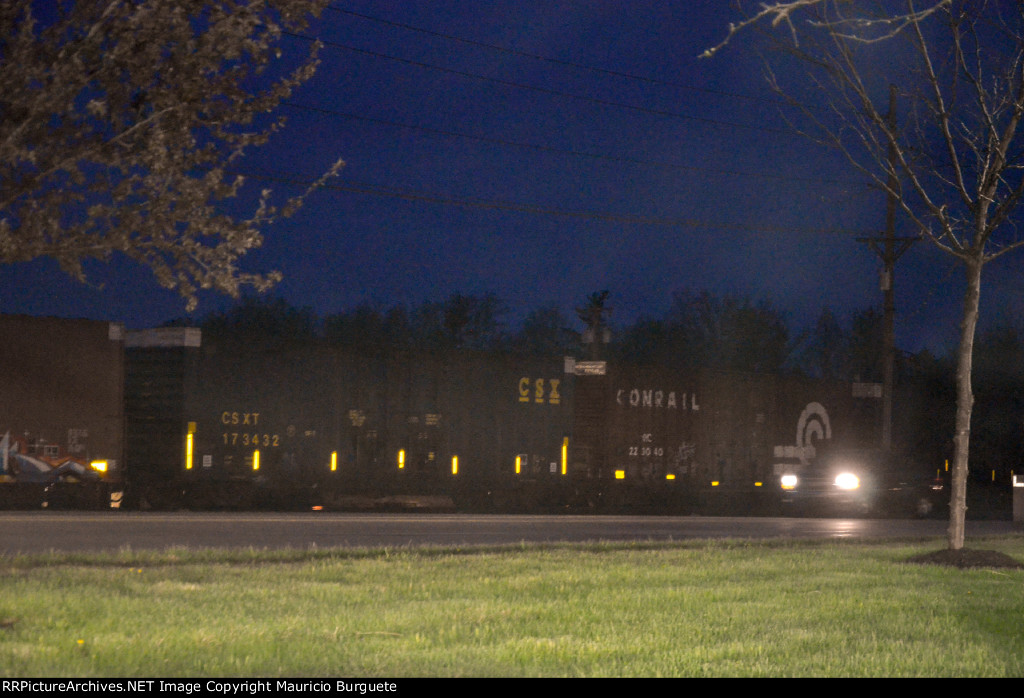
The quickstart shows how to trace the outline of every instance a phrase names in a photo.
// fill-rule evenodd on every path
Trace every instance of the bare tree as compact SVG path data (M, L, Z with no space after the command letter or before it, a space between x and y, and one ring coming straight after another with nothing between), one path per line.
M957 365L957 406L949 536L949 549L963 548L972 400L971 367L984 265L1024 244L1015 216L1024 188L1021 122L1024 111L1024 4L982 0L905 0L901 2L847 2L836 0L790 0L766 4L730 29L724 42L704 55L712 55L743 29L769 23L768 34L798 59L815 86L829 107L825 110L802 108L810 136L840 151L883 191L890 192L917 231L962 264L966 281ZM769 80L782 95L798 94L792 85L785 85L781 63L772 61ZM888 112L892 85L904 115L898 119Z
M121 253L150 267L161 285L179 291L193 309L198 289L213 288L236 296L243 283L262 290L280 278L276 272L263 275L241 273L236 266L241 255L262 243L260 227L298 207L305 194L274 206L266 189L245 216L233 216L223 202L239 194L244 180L232 172L248 149L262 144L283 122L265 116L316 70L315 51L290 72L277 67L282 33L300 29L326 0L112 0L60 3L56 9L32 0L10 0L0 4L0 262L11 263L49 255L68 273L84 280L82 261ZM325 176L336 173L340 160Z
M792 351L789 339L789 332L784 315L765 301L754 303L748 298L730 295L718 297L707 291L698 293L688 290L673 293L673 302L665 318L673 331L677 354L685 364L748 372L780 372Z

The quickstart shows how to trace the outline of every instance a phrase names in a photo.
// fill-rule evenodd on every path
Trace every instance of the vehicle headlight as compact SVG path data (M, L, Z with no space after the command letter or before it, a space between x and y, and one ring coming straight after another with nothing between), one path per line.
M790 490L795 489L798 483L798 479L796 475L788 474L782 476L780 481L782 489L786 490Z
M851 490L859 488L860 484L859 478L854 473L844 472L836 476L835 481L836 487L843 490Z

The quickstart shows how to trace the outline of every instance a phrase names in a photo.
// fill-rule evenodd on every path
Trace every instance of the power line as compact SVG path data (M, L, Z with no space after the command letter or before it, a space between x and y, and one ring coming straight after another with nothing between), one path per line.
M465 38L368 15L334 6L328 5L326 9L339 13L382 24L473 46L485 48L503 53L545 62L561 66L584 70L615 77L625 78L646 83L733 98L782 106L787 106L786 102L750 95L694 86L632 73L608 69L526 52L508 47Z
M794 130L744 124L701 117L671 111L645 107L541 87L454 69L361 48L338 42L286 31L282 34L306 41L319 43L332 48L388 60L429 70L452 74L467 78L569 99L588 102L603 106L634 111L659 116L687 120L719 127L735 128L789 136L804 139L804 135Z
M796 233L822 235L855 235L859 232L847 229L787 227L718 222L687 218L646 216L635 214L565 209L510 201L477 199L462 199L428 191L405 190L352 180L332 180L321 184L318 188L341 192L362 194L425 203L449 205L472 209L496 210L554 217L580 219L636 225L647 225L661 227L707 228L713 230L738 230L775 235L783 235ZM294 186L309 187L314 184L315 180L295 175L285 175L254 171L234 171L235 174L271 182L278 182Z
M512 147L610 162L649 166L686 171L754 178L775 181L787 181L803 183L850 185L868 187L869 183L865 181L844 180L804 177L787 177L764 173L693 166L671 162L627 157L513 141L491 137L433 128L360 115L346 112L292 102L288 101L283 104L295 109L398 128L413 130L440 136L459 138L508 147Z

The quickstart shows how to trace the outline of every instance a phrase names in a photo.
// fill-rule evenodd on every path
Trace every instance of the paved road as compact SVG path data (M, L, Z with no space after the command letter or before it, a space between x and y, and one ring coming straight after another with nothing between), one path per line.
M554 541L623 540L677 540L701 538L887 538L944 537L947 523L940 520L800 519L780 518L575 516L510 516L304 513L289 514L74 512L0 512L0 554L58 551L81 551L162 549L177 546L221 548L395 547L417 545L483 545ZM1021 526L1007 522L968 522L967 535L974 536L1022 532Z

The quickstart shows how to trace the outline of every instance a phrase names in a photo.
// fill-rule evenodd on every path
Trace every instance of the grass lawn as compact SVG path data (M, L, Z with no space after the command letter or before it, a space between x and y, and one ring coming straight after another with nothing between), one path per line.
M0 556L0 676L381 676L1024 676L1024 570L964 569L905 564L908 557L944 546L939 540L928 543L702 542L657 544L526 545L512 548L367 550L123 552L111 555ZM969 547L997 549L1024 562L1024 536L968 541Z

